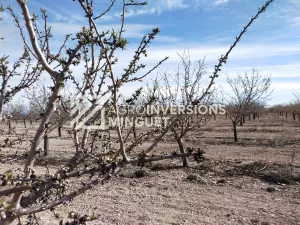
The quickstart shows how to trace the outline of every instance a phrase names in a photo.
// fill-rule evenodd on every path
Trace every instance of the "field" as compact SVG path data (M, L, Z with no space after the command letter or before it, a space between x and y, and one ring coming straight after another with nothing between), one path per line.
M219 117L188 136L185 140L187 146L205 150L205 161L199 164L192 161L189 169L182 168L180 160L164 161L146 165L143 169L142 177L138 177L136 172L140 168L129 167L105 184L95 188L78 197L66 207L59 207L55 210L56 218L52 212L46 212L36 215L43 220L41 224L57 225L62 218L67 218L68 212L73 210L83 214L96 215L98 219L88 224L107 225L118 224L123 225L162 224L179 225L206 224L204 225L227 224L234 225L238 224L279 225L300 225L300 122L292 120L291 115L287 118L274 114L268 113L255 120L247 121L243 127L238 127L239 142L234 144L232 128L229 120ZM15 144L12 148L6 145L4 140L9 136L10 140L17 140L15 135L7 135L7 125L2 124L0 159L0 173L20 167L29 143ZM50 171L54 171L60 162L67 158L75 149L72 141L63 129L64 138L57 138L57 132L53 131L50 136L50 152L47 159ZM178 148L172 136L168 136L164 141L157 146L157 151L164 152L172 152ZM45 173L45 160L41 154L37 161L37 173ZM13 121L11 126L16 127L16 132L20 134L26 130L20 120L17 124ZM34 129L29 127L28 136L33 136Z

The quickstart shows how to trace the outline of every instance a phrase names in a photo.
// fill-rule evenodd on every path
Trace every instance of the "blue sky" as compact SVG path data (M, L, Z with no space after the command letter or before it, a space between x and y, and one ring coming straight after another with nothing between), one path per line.
M176 53L182 53L184 49L189 49L190 55L193 60L201 59L205 56L211 72L221 54L225 53L242 28L257 11L257 9L266 1L262 0L149 0L146 7L133 8L127 13L126 24L127 34L125 35L129 41L128 52L121 53L120 68L125 65L128 54L132 55L132 51L143 35L155 27L160 27L161 32L150 48L147 63L153 65L162 58L169 56L170 58L162 67L171 71L176 69L180 60ZM223 70L231 76L246 71L250 72L253 67L264 73L272 74L274 90L270 104L283 103L292 100L294 92L300 92L300 0L275 0L270 7L250 28L242 40L234 50ZM31 12L38 12L40 8L45 8L49 15L49 21L53 28L54 39L52 45L54 49L58 46L65 34L74 33L83 26L86 22L78 3L71 0L27 0ZM7 11L2 15L3 19L0 23L0 34L6 38L0 45L0 54L10 54L12 59L18 57L22 46L18 33ZM110 27L117 27L120 22L120 7L118 6L99 22L99 27L104 30ZM100 13L109 5L110 0L95 0L95 14ZM1 0L2 4L12 6L15 10L20 11L15 0ZM217 85L225 85L225 74L217 80ZM156 72L152 76L156 76Z

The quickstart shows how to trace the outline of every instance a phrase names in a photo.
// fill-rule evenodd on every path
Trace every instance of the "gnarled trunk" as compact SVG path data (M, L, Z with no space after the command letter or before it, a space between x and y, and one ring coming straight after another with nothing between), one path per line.
M234 138L234 142L238 142L237 129L237 125L236 127L237 123L235 122L233 122L233 126Z
M179 150L181 154L182 152L182 154L186 153L186 151L182 137L178 136L177 132L176 132L175 128L172 128L172 131L174 135L175 139L178 144ZM184 167L188 167L189 165L188 159L187 156L183 156L182 158L183 164Z

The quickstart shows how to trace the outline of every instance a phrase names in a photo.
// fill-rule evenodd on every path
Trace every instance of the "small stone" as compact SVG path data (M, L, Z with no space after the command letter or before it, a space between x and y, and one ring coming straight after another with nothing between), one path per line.
M195 174L191 174L189 175L185 178L189 181L197 181L198 180L198 176Z
M144 170L141 169L136 171L135 170L134 174L136 178L141 178L147 176L148 176L148 172Z
M275 192L277 190L273 187L269 187L265 190L267 190L267 192Z
M217 184L225 184L226 183L225 179L219 179L218 181L217 179Z

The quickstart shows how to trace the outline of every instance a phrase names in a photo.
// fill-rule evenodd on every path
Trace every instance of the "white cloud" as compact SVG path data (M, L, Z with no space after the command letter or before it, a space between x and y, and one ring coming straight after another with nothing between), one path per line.
M229 65L232 62L249 62L249 64L263 59L267 59L273 57L282 57L290 55L300 54L300 44L287 43L282 45L278 44L256 44L250 43L252 44L241 44L236 47L232 52L229 57ZM184 45L173 47L169 46L163 47L153 47L149 49L149 59L153 57L153 61L158 56L170 56L170 61L174 62L178 61L177 52L182 53L185 49L189 49L190 57L194 60L203 58L205 55L207 61L216 63L221 55L226 53L230 45L216 45L212 42L210 43L199 44L197 43L185 43ZM150 54L152 52L154 54Z
M160 0L158 1L161 7L163 8L167 8L168 10L179 9L188 7L188 5L184 3L183 4L183 0L168 0L162 1Z
M157 13L158 14L162 12L158 9L154 7L151 8L141 9L137 10L133 11L135 10L130 10L126 13L126 17L138 16L139 15L153 14ZM119 16L119 14L114 14L117 16Z
M230 2L231 1L233 0L192 0L190 6L197 7L195 8L210 9L214 9L221 6L222 5L223 5Z
M215 0L213 4L216 6L224 4L230 1L228 0Z
M290 19L292 25L296 26L300 26L300 16L296 16L298 17L294 17Z
M129 10L126 15L128 17L136 16L140 15L153 14L161 14L162 12L169 11L177 10L187 8L190 6L182 0L154 0L150 2L148 2L148 5L138 9L134 10ZM118 15L120 14L115 14Z

